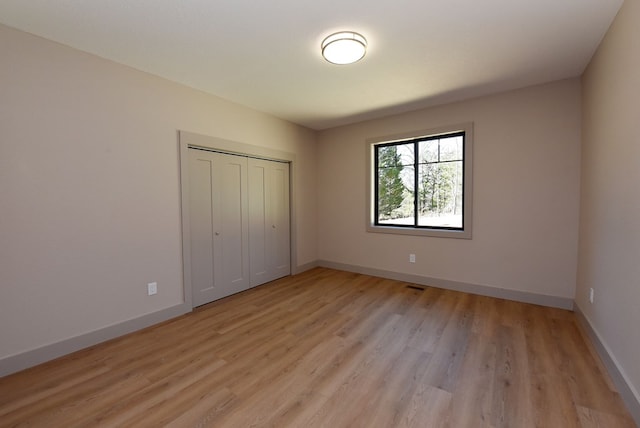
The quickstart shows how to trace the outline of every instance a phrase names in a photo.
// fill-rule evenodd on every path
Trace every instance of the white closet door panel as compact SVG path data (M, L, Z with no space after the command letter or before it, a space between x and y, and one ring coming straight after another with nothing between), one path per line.
M202 156L198 152L190 151L189 184L190 234L191 250L191 271L192 291L194 306L201 305L215 299L214 278L214 266L213 259L214 255L212 193L213 171L213 160Z
M289 165L281 162L253 159L249 159L249 165L250 243L251 277L253 287L290 274L289 203Z
M267 243L268 222L267 213L268 212L266 194L267 174L267 170L263 161L259 161L255 159L249 159L248 179L249 189L249 224L251 284L258 285L270 281L269 274L269 265Z
M247 189L247 159L239 156L216 154L220 157L219 176L219 182L215 184L214 191L219 192L220 200L218 205L220 212L215 239L220 240L221 250L221 263L217 271L221 273L221 283L227 295L250 288L249 269L249 255Z
M272 162L270 178L271 182L269 187L270 193L270 209L272 228L270 248L271 248L271 262L273 273L273 279L279 278L290 274L290 218L289 195L290 190L289 183L289 164L277 162Z
M189 206L191 253L191 274L193 305L199 306L249 288L248 232L247 187L246 177L247 158L197 150L190 150L189 181Z

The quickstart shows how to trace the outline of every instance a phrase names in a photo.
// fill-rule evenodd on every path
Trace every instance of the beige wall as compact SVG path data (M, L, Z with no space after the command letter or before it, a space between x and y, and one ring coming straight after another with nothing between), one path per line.
M343 127L322 132L319 139L318 192L318 255L321 260L466 283L572 299L574 295L578 232L580 137L580 84L578 79L572 79ZM365 140L369 138L461 123L474 122L474 200L472 240L405 236L365 232ZM417 263L408 263L408 253L416 253Z
M293 153L296 157L296 210L297 260L300 265L316 261L316 216L315 209L316 133L250 109L0 25L0 214L0 359L180 304L183 298L182 279L178 129ZM160 294L146 297L146 283L157 280Z
M640 137L637 128L640 116L640 4L637 0L626 0L616 19L583 76L583 149L580 239L576 302L632 387L637 399L640 403L640 311L640 215ZM595 288L594 303L590 304L588 298L590 288Z

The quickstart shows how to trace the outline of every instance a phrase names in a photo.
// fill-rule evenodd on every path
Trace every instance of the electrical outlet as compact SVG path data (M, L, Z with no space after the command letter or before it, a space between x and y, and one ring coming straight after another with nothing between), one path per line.
M410 263L414 263L416 262L416 258L415 254L410 254L409 257L409 261Z
M592 305L594 301L594 289L592 288L590 288L589 296L589 300Z
M157 282L150 282L152 283L148 283L148 294L149 296L157 294Z

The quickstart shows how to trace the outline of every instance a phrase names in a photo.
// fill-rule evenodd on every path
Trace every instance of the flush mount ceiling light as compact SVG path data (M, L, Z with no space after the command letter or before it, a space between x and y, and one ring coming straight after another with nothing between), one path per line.
M325 59L330 63L342 65L356 62L363 58L366 52L367 42L363 36L354 32L345 31L332 34L325 38L321 44L322 54Z

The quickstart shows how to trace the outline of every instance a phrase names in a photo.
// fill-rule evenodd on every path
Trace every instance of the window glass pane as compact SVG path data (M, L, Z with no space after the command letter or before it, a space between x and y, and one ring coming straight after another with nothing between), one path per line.
M462 161L427 164L421 164L419 168L418 185L418 226L462 228L462 209L463 175Z
M440 144L440 161L463 160L463 140L461 136L456 137L444 138L439 140Z
M377 221L382 224L409 225L413 225L414 221L414 166L399 165L393 167L379 168L378 173L378 217ZM391 156L392 151L390 151L385 154Z
M419 142L419 163L438 162L438 140L430 140L424 141Z
M378 164L380 168L392 167L400 164L399 159L397 156L397 146L383 146L377 148L378 152Z
M402 144L396 145L398 153L400 157L401 164L405 166L413 166L415 162L415 156L414 152L415 150L415 146L412 142L408 144Z

